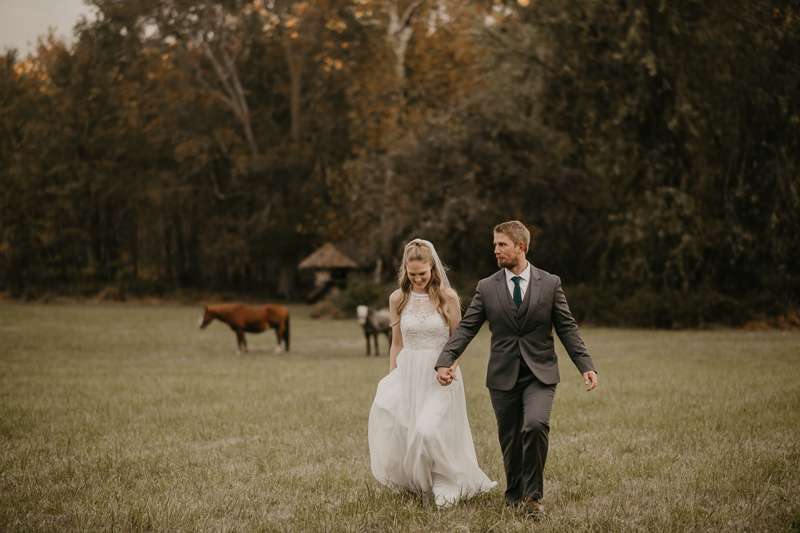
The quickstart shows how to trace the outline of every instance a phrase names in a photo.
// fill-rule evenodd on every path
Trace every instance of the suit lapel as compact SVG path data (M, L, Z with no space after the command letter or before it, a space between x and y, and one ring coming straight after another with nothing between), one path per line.
M538 302L541 289L541 277L537 269L531 264L531 276L529 282L528 290L525 298L528 300L528 306L526 312L525 319L520 326L524 326L529 321Z
M509 319L514 325L517 325L517 321L516 317L517 309L510 296L505 273L505 269L501 269L495 279L496 280L495 284L498 294L498 296Z

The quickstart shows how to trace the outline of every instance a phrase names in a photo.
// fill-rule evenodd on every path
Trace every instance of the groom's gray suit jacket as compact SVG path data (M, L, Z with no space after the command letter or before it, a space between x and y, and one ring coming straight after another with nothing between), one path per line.
M552 331L554 327L571 360L581 373L595 370L594 364L585 347L562 290L560 278L531 266L531 278L521 305L518 310L511 297L504 269L478 283L475 296L456 330L445 346L435 366L451 366L479 331L484 322L488 319L491 332L491 352L487 371L486 386L491 389L505 391L513 389L517 381L522 358L538 380L545 384L557 384L560 378Z

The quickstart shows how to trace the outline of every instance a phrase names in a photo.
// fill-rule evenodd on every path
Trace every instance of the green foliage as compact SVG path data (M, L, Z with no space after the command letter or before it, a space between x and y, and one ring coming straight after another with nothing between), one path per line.
M632 3L600 4L575 0L567 2L537 2L521 11L522 31L539 35L524 51L540 59L536 74L543 76L539 116L545 125L570 137L568 166L592 180L601 180L608 192L607 219L597 221L605 227L598 281L629 290L645 289L659 291L708 289L731 294L754 282L770 292L767 272L778 270L796 302L798 293L798 254L785 252L797 242L776 227L790 227L796 237L800 218L800 200L794 154L800 153L800 107L785 98L800 86L800 67L784 62L800 45L791 6L762 2L683 2L655 5ZM779 71L776 85L761 82Z
M393 290L396 288L394 284L378 284L366 279L354 279L349 282L347 287L338 294L336 298L336 303L339 308L349 313L355 313L357 305L367 305L377 309L384 308L389 306L389 297Z
M765 306L761 300L773 301L770 314L796 309L800 302L800 256L796 252L800 233L800 173L796 172L800 143L800 108L789 96L800 88L798 62L785 62L800 46L793 5L764 2L648 3L542 0L518 8L506 25L487 27L484 39L494 50L490 57L494 83L483 92L480 119L502 158L482 174L486 197L494 184L504 198L490 197L490 209L497 205L535 229L531 257L533 264L562 276L568 285L584 284L605 295L603 310L594 305L591 315L602 316L603 322L657 326L704 323L707 319L735 324ZM514 168L514 160L528 161L527 168ZM775 74L776 84L762 82ZM471 155L482 151L470 145Z
M763 303L756 300L746 301L739 301L731 297L709 290L700 290L691 292L673 291L656 291L641 289L628 295L623 295L614 289L605 289L584 285L564 288L570 307L575 319L582 323L605 325L622 325L630 327L659 328L671 328L675 329L703 327L712 324L734 326L740 326L763 312Z

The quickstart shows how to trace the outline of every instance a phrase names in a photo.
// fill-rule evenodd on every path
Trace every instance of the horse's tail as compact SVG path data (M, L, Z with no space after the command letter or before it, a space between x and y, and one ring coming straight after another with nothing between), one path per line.
M290 351L290 327L289 312L287 308L284 328L283 339L285 343L286 351Z

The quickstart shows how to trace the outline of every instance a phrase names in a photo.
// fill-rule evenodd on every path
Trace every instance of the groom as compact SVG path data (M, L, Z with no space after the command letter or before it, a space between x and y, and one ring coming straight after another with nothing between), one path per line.
M528 229L517 220L500 224L494 228L494 251L501 271L479 282L474 299L457 328L442 351L436 365L439 383L447 387L455 377L454 364L487 319L492 333L491 348L486 381L496 418L507 483L505 498L508 504L523 504L533 513L542 513L543 474L548 448L549 419L557 385L560 379L552 332L553 327L571 359L583 376L589 392L597 386L596 371L571 314L558 277L533 267L526 259L530 238Z

